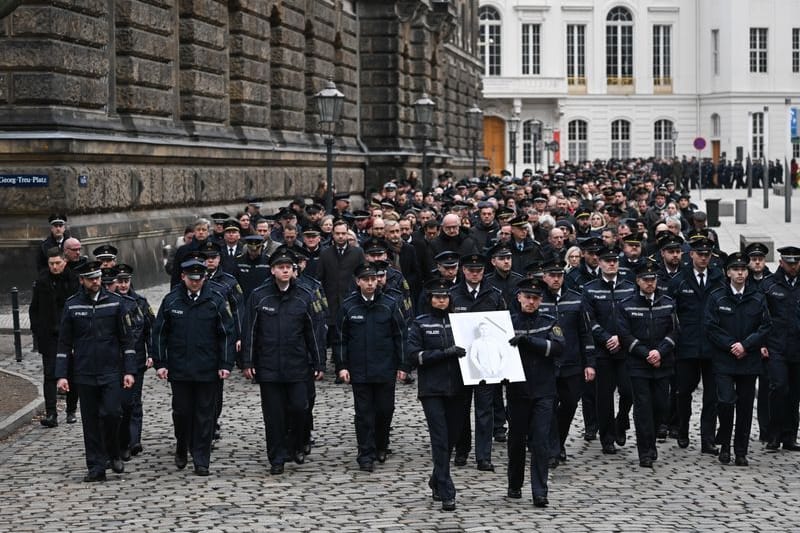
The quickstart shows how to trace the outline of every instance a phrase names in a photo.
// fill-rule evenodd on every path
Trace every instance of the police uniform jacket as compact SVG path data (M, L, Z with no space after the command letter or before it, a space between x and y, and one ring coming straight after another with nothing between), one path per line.
M271 271L267 255L259 254L254 260L246 251L236 257L236 267L238 271L238 282L242 291L242 300L246 301L250 294L270 277Z
M516 286L519 281L524 279L522 275L512 270L504 277L498 273L497 269L494 269L484 277L483 281L498 289L502 292L504 300L509 304L514 301L517 291Z
M170 381L182 381L209 382L219 380L218 371L222 369L231 370L234 364L236 335L234 320L228 304L224 296L209 283L204 283L196 301L189 299L187 288L183 284L174 288L164 297L153 327L153 356L155 368L168 368Z
M280 291L275 281L271 279L251 293L245 306L242 356L244 368L254 368L256 382L296 382L307 381L311 372L324 370L325 344L324 325L313 319L316 313L314 293L293 280L286 291Z
M564 342L564 347L560 355L555 358L556 375L562 377L570 376L583 373L584 367L596 367L594 340L582 310L582 297L578 292L566 289L562 286L560 297L557 301L556 294L549 290L544 291L539 309L541 313L555 317L557 324L561 329Z
M56 241L51 232L47 238L40 242L36 257L36 266L38 272L49 271L47 263L48 259L47 253L52 247L57 247L63 251L63 246L66 239L71 238L70 230L65 230L61 241Z
M397 301L393 298L379 291L375 293L372 301L365 301L360 291L352 294L343 301L338 311L337 326L338 338L333 347L337 374L341 369L347 369L353 383L382 383L395 381L397 369L407 370L404 358L404 350L406 326Z
M143 372L146 368L147 355L153 353L151 344L152 334L152 329L155 318L152 308L146 298L130 289L127 296L133 300L135 306L135 310L132 314L132 321L135 322L136 336L134 345L136 353L136 364L139 372Z
M598 277L595 274L589 271L584 260L582 258L578 267L573 269L566 273L565 277L564 286L569 289L575 290L581 293L585 285Z
M797 345L800 334L796 313L800 299L800 276L795 280L794 287L787 281L785 271L779 266L774 274L762 280L760 289L765 295L772 322L772 329L767 339L767 345L771 359L795 362L800 361L800 349Z
M607 341L613 336L619 334L618 327L619 303L633 294L636 289L634 284L627 280L623 279L618 275L614 286L601 276L584 286L583 295L583 309L594 340L597 359L603 358L624 359L626 355L624 347L613 354L606 348Z
M52 275L49 270L41 272L34 284L29 312L30 327L40 352L52 354L56 352L62 312L68 298L77 292L80 286L77 276L72 270L66 267L60 275Z
M676 339L679 332L678 322L673 299L657 290L654 294L652 303L637 290L634 294L620 303L619 322L620 338L628 353L627 364L630 377L657 378L670 376L674 373ZM661 365L657 368L646 361L650 350L658 350L661 356Z
M754 285L746 284L742 295L737 299L729 285L721 287L711 293L705 314L706 331L712 348L712 356L714 371L721 374L739 374L758 375L762 370L762 363L760 348L767 345L769 336L776 333L770 331L773 325L767 305L766 298ZM746 356L737 360L730 352L730 346L739 341L746 350Z
M512 270L524 276L526 266L534 262L544 258L540 245L530 237L526 237L522 244L522 250L519 249L519 245L516 241L512 239L509 244L512 251Z
M456 284L450 291L450 297L453 313L471 312L500 311L507 309L506 304L501 291L493 286L484 279L482 281L476 298L472 297L466 281L462 281Z
M508 398L533 399L556 396L555 359L561 355L564 345L563 335L555 317L538 312L532 313L519 313L512 315L512 321L516 335L526 335L518 345L526 380L522 382L513 382L508 385Z
M411 325L409 329L407 345L407 360L412 368L418 368L418 398L441 396L453 397L462 394L464 387L458 357L445 355L443 350L455 345L447 310L441 310L433 309L431 313L418 316Z
M242 326L241 318L243 305L243 295L241 287L234 276L218 269L208 275L207 282L212 284L212 288L223 295L226 299L229 305L231 313L234 319L235 329L235 333L238 340L241 336Z
M708 268L704 289L700 288L695 277L693 267L689 265L673 278L669 287L669 294L675 301L676 309L681 328L681 334L677 340L676 359L688 359L692 358L707 359L711 357L711 347L706 334L704 323L705 309L708 298L712 291L719 287L724 277L721 270Z
M636 268L641 264L643 260L640 256L639 260L633 261L623 254L619 258L618 266L619 270L619 275L635 284L636 280Z
M68 355L73 359L73 380L75 384L96 385L103 385L119 381L121 372L128 374L136 374L133 339L130 333L130 319L126 314L125 302L117 295L101 288L97 300L93 300L82 287L77 293L67 299L62 316L57 350L55 378L67 378Z

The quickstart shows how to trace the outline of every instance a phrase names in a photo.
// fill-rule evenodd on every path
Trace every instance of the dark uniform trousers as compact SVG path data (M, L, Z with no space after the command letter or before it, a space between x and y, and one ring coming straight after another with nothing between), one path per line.
M89 472L94 474L104 472L108 461L119 457L118 435L121 413L121 384L117 379L109 383L101 384L90 384L82 383L79 388L79 395L82 425L86 455L86 463Z
M301 430L301 442L303 446L310 446L311 444L312 431L314 427L313 411L316 399L316 382L313 371L311 372L308 381L306 382L307 406L304 416L304 424Z
M433 396L420 398L427 423L430 436L433 461L433 475L431 483L435 484L442 499L446 501L455 499L456 491L450 473L450 459L458 437L462 431L464 395L455 396Z
M711 359L693 359L677 359L676 365L677 402L679 423L678 433L680 438L688 438L691 413L692 396L702 377L703 387L703 392L701 418L701 441L703 445L713 446L715 441L717 395Z
M292 456L303 449L303 437L306 421L308 402L307 381L299 382L260 382L260 389L261 405L265 428L268 458L271 465L283 464Z
M669 407L669 376L655 378L651 377L638 377L630 376L633 399L633 412L637 443L638 456L640 460L647 458L657 460L656 439L656 431L660 421L665 420Z
M566 376L557 376L556 382L557 395L554 400L554 414L550 432L550 457L558 457L565 444L574 415L583 389L584 379L583 373Z
M550 457L549 436L552 423L554 400L552 395L533 399L514 397L509 397L508 405L509 430L507 447L508 451L508 488L513 489L522 488L525 469L527 443L532 448L531 461L531 482L533 497L547 496L548 461Z
M596 433L598 428L596 395L597 397L597 385L595 381L583 383L581 394L582 414L584 422L584 427L585 433L589 434Z
M757 416L759 428L759 440L766 443L769 439L770 432L769 419L770 412L769 401L770 395L769 372L769 368L765 360L762 365L762 370L758 377L757 396Z
M139 370L134 376L136 381L131 389L122 389L122 419L120 427L119 437L120 449L126 449L135 444L141 444L141 439L143 416L142 395L144 376L144 370Z
M738 457L747 455L752 420L755 389L756 375L730 374L716 373L715 377L718 403L717 407L719 420L718 440L724 446L728 446L734 431L734 411L736 421L735 434L733 442L734 454Z
M769 378L769 427L770 437L782 443L794 443L797 439L800 398L800 361L788 361L771 353L767 363Z
M354 399L355 417L355 424L358 452L357 460L359 464L367 464L375 461L377 451L386 451L389 443L390 428L394 410L395 398L395 381L378 383L353 383L352 387Z
M461 434L456 445L456 455L467 457L471 447L471 425L470 414L472 401L474 395L475 409L475 455L476 461L491 461L493 436L494 432L494 405L495 391L498 385L483 385L466 386L462 411L463 422Z
M626 431L629 427L629 415L632 404L632 398L631 383L625 359L603 358L597 358L596 378L595 378L597 390L596 395L597 416L601 445L612 445L617 437L617 429ZM615 389L619 394L619 404L616 419L614 413Z
M184 454L187 450L191 453L195 466L209 467L210 461L210 455L214 428L218 383L214 381L205 382L189 381L171 381L172 394L172 412L178 454Z

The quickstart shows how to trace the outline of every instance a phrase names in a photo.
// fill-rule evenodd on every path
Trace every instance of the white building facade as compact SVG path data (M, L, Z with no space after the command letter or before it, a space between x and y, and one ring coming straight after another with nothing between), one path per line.
M479 11L479 48L486 72L483 79L484 151L495 172L503 168L545 168L549 162L634 157L696 156L734 160L737 156L785 161L800 156L799 145L791 143L789 127L790 107L800 107L800 0L481 0ZM696 138L704 138L707 146L699 153L693 145Z

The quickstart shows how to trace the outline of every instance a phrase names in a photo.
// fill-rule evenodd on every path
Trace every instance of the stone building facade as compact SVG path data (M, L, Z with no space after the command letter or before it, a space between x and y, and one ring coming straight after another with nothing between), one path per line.
M0 272L0 288L29 285L33 272L10 265L32 265L32 246L45 235L48 212L67 211L72 229L90 250L99 242L115 242L124 260L139 268L144 283L161 280L159 244L172 242L187 222L218 207L233 213L249 195L285 206L287 198L312 195L325 173L325 147L313 97L330 78L345 96L344 112L335 134L334 179L337 190L362 195L421 166L421 135L412 104L425 92L437 103L427 151L432 174L446 168L466 175L471 169L473 131L469 130L466 111L480 100L480 63L477 58L477 0L61 0L50 2L23 2L0 21L0 175L47 175L48 186L27 188L0 186Z

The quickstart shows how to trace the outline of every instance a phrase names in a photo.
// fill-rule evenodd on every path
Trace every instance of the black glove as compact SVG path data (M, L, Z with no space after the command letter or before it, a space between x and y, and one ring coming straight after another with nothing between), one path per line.
M522 341L525 337L525 335L516 335L513 337L508 341L511 346L518 346L521 340Z
M445 349L443 352L446 356L456 357L460 358L466 356L466 350L463 348L455 345Z

